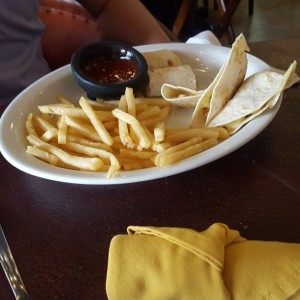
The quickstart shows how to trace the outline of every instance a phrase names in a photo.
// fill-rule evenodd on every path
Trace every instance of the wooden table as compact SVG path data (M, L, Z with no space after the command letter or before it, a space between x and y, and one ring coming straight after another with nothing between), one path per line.
M200 168L175 176L146 182L115 186L93 186L75 185L50 181L26 174L13 167L0 154L0 220L26 287L32 298L37 300L48 299L105 299L105 283L108 251L111 238L116 234L125 233L128 225L145 225L186 227L201 231L215 222L222 222L235 229L239 230L243 236L249 239L272 240L287 242L300 242L300 116L300 85L298 84L284 93L282 106L272 123L256 138L232 154ZM286 69L295 58L300 63L300 39L283 41L273 41L250 44L251 53L263 59L274 67ZM13 296L2 270L0 276L0 300L12 300Z

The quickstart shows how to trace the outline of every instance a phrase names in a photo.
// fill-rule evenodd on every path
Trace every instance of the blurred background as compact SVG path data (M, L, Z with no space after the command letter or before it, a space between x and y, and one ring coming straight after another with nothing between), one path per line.
M182 15L183 26L175 34L181 41L185 41L189 37L194 35L201 31L208 29L217 31L220 26L220 20L224 15L224 11L231 5L236 6L236 9L229 20L235 36L242 32L245 36L248 42L268 40L295 38L300 38L300 0L242 0L238 1L234 0L186 0L186 14ZM141 0L148 8L168 29L172 30L182 4L185 1L179 0ZM227 35L227 31L219 37L223 45L230 45L232 41Z

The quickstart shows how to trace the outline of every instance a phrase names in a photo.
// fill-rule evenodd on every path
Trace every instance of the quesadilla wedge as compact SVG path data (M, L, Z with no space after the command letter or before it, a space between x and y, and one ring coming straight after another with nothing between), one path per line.
M204 92L198 101L192 116L191 127L193 128L207 125L222 109L228 101L233 96L240 85L244 80L247 69L247 63L248 63L246 51L249 51L249 47L243 34L240 34L236 39L232 46L228 59L219 71L213 81ZM206 113L207 109L209 110L207 115Z
M154 69L148 71L148 82L146 86L146 97L161 97L161 88L163 84L167 83L175 85L181 85L186 88L193 90L197 90L197 84L196 77L192 68L188 65L181 65L177 66L169 67Z
M230 135L234 133L245 124L260 114L268 108L274 107L279 100L283 91L294 83L300 78L295 74L296 66L296 62L295 60L284 74L272 71L264 71L256 73L246 79L239 88L233 97L224 107L219 113L208 125L208 127L226 127Z
M182 64L180 59L178 55L171 51L164 49L166 50L161 50L150 52L144 52L142 53L148 65L148 70L160 69L161 68L172 67L179 66Z

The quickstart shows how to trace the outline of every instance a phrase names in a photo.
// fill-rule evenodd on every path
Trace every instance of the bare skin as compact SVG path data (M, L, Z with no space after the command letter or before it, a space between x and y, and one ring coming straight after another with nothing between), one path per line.
M136 45L158 43L170 42L170 39L157 21L139 0L82 0L78 1L96 18L99 27L104 34L111 39L114 40L125 42L132 45Z

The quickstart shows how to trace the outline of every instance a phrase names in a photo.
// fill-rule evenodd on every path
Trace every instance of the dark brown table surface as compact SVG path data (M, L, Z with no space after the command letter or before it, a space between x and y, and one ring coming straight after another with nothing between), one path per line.
M5 232L25 285L33 299L106 299L105 285L108 251L111 238L116 234L125 233L128 225L144 225L186 227L201 231L215 222L222 222L235 229L239 230L243 236L249 239L282 241L300 243L300 85L298 84L284 93L282 105L273 122L252 141L233 153L210 164L182 174L151 181L124 185L102 186L90 186L61 183L38 178L20 171L12 166L0 154L0 222ZM277 68L286 69L295 58L300 65L300 39L262 42L250 44L251 53ZM1 269L0 274L0 300L14 299L4 274ZM300 75L299 65L297 71Z

